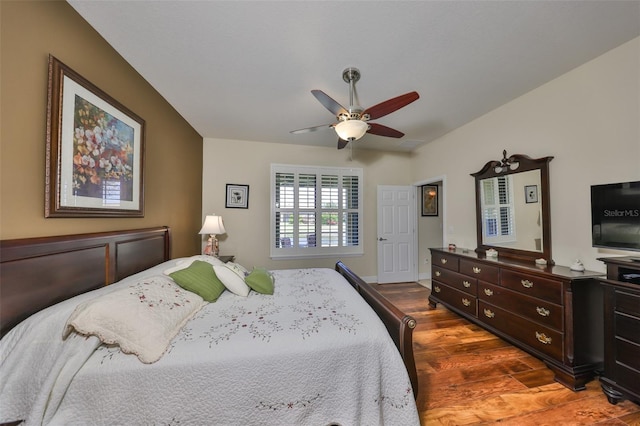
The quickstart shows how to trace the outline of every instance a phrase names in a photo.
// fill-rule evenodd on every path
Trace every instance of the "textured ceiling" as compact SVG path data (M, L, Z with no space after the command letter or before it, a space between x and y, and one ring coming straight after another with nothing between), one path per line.
M365 108L407 92L418 91L420 100L375 121L406 133L402 140L369 135L356 142L359 149L408 150L431 141L517 97L640 35L640 1L268 1L67 1L204 137L311 145L336 146L337 137L332 129L295 135L288 131L335 122L335 118L309 92L318 88L347 108L349 104L349 85L342 80L343 69L356 66L363 76L356 85L357 101Z

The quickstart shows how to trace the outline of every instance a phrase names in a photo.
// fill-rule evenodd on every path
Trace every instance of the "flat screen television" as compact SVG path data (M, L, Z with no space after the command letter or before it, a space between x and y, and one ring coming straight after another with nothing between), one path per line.
M592 246L625 250L640 251L640 181L597 185L591 186Z

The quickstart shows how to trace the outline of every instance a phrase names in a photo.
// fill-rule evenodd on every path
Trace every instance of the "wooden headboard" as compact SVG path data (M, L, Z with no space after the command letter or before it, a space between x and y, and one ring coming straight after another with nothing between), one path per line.
M31 238L0 241L0 336L4 336L11 328L30 315L49 306L79 294L113 283L131 275L170 259L170 230L167 226L123 231Z

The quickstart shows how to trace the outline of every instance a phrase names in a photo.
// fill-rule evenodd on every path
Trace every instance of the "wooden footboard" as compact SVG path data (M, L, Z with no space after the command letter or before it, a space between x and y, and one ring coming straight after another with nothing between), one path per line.
M342 262L338 261L334 267L361 295L378 315L384 324L397 347L404 361L412 386L415 398L418 393L418 380L413 350L412 337L413 330L416 325L415 319L411 316L404 313L389 301L372 286L363 280L353 272Z
M45 237L9 240L0 241L0 336L4 336L10 329L33 313L74 296L115 282L136 273L170 259L170 231L168 226L124 231Z

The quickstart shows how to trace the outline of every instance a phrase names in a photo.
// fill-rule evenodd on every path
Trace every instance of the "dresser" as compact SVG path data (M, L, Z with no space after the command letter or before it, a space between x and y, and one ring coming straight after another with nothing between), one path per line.
M604 371L600 378L602 388L609 401L614 404L623 399L630 399L640 404L640 262L630 257L600 258L607 266L607 279L602 281L604 292L604 337L605 341L604 362Z
M432 289L428 302L433 308L439 303L543 361L555 373L555 380L573 390L583 390L587 382L594 378L595 370L602 368L603 356L603 327L601 273L590 271L576 272L567 267L555 265L538 265L534 263L508 259L488 258L471 250L460 249L432 248Z

